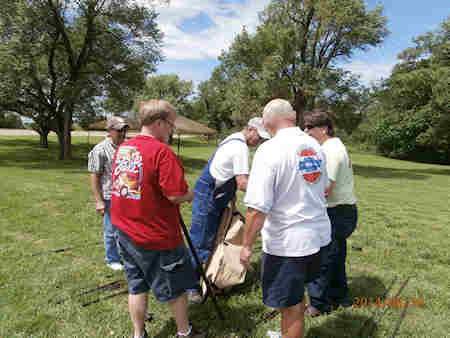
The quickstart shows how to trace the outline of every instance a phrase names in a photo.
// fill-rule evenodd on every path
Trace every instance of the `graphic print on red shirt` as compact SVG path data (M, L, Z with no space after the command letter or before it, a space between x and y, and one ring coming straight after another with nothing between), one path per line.
M150 136L138 135L120 146L116 153L113 167L112 182L113 188L111 214L113 224L127 234L136 245L150 250L168 250L176 248L183 241L180 229L180 217L179 206L169 201L166 196L185 195L188 191L188 187L184 177L184 169L174 152L165 144Z

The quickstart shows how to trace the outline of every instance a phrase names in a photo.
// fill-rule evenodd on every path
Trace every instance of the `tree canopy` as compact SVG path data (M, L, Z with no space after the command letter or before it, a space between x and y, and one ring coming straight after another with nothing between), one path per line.
M119 107L132 107L130 99L143 84L146 76L155 70L155 65L162 59L160 49L162 35L156 24L157 13L151 8L141 5L136 1L118 0L44 0L19 0L5 2L0 13L0 109L33 118L40 127L41 136L53 130L57 133L60 146L60 158L71 159L71 143L70 132L74 114L92 111L100 98L109 97Z
M218 70L226 81L228 105L234 115L244 115L241 119L246 119L255 109L259 109L269 100L274 97L282 97L291 101L298 115L298 123L303 124L302 112L306 109L311 110L327 92L345 88L358 92L353 86L347 87L349 78L355 77L337 67L337 62L350 58L355 50L366 50L370 47L379 45L389 32L386 27L387 19L382 14L382 6L378 6L371 10L367 10L362 0L272 0L268 7L260 15L260 23L255 34L250 34L245 27L235 39L230 48L222 53Z
M394 68L391 76L384 82L383 87L379 94L378 118L379 122L376 129L377 144L378 150L387 155L394 157L422 159L429 161L450 163L450 88L449 84L450 74L450 18L447 18L441 25L440 29L434 32L429 32L413 40L414 46L406 49L399 54L400 61Z
M193 85L192 81L181 80L176 74L166 74L162 75L156 75L150 76L146 79L144 87L140 91L135 101L146 100L150 98L153 99L163 99L171 103L176 109L178 113L185 116L189 116L191 111L191 103L189 99L193 93Z

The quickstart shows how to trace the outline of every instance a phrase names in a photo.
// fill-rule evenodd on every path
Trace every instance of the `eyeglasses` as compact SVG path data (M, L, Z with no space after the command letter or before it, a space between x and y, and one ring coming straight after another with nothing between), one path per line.
M161 120L163 120L169 124L169 125L172 129L176 129L176 127L174 123L168 119L166 118L161 118Z
M117 132L122 133L127 131L128 130L128 126L125 126L120 129L116 129Z

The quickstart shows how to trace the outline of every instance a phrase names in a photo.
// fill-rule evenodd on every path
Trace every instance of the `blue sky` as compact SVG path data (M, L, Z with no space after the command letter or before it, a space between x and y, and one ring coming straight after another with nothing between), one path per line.
M217 59L221 51L228 48L236 35L240 32L244 24L250 32L254 31L258 23L258 14L271 0L170 0L169 5L165 5L158 8L160 15L158 20L160 28L165 34L163 52L167 60L158 66L158 74L176 73L184 80L192 80L196 84L209 78L214 67L219 64ZM411 39L436 28L450 13L449 1L443 0L430 0L426 1L412 0L388 0L382 1L366 0L367 7L371 9L379 3L384 4L384 13L388 19L388 26L391 34L380 47L370 49L367 53L355 53L350 62L342 63L345 68L361 75L363 80L367 84L382 77L387 77L397 60L396 56L401 51L412 45Z

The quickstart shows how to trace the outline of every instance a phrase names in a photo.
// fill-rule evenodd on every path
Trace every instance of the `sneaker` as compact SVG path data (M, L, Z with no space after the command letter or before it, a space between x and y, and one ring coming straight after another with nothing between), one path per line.
M193 326L190 333L188 336L184 336L177 334L177 337L182 338L186 337L191 338L205 338L206 336L206 334L204 333L202 333L194 328Z
M149 338L147 333L145 329L144 328L144 333L138 338ZM135 337L134 333L132 333L131 336L131 338L134 338Z
M196 304L201 304L203 300L203 298L199 291L188 291L188 299L189 303Z
M150 312L147 311L145 314L144 320L150 322L153 320L154 314Z
M270 338L282 338L282 336L281 332L275 331L267 331L267 336Z
M106 265L113 270L118 271L120 271L124 269L123 265L120 263L110 263Z

